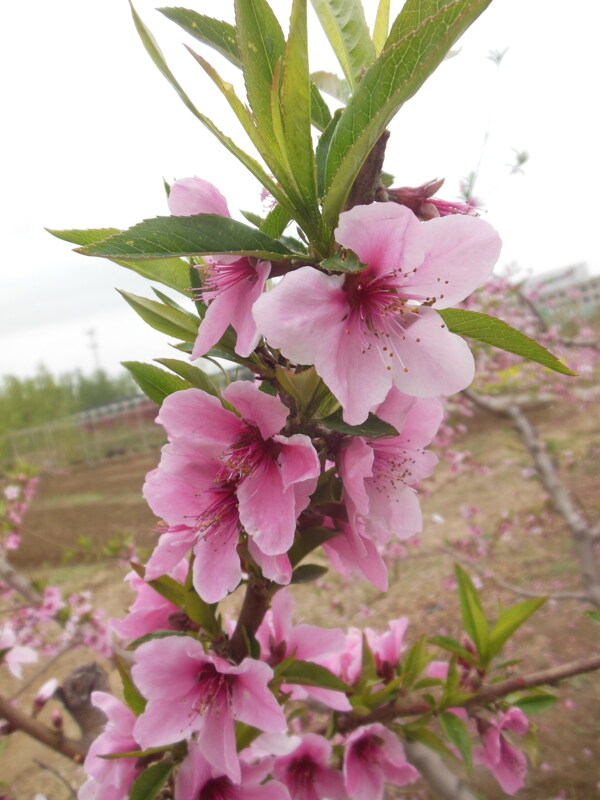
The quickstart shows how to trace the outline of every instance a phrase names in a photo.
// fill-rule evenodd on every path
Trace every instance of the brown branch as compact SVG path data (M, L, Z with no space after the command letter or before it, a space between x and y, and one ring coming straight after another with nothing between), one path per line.
M42 603L42 599L38 592L33 587L30 581L15 570L4 558L0 558L0 579L10 586L14 590L27 600L31 604L37 606Z
M233 660L239 663L249 654L248 643L255 635L269 607L273 591L271 583L261 582L250 582L246 588L246 592L236 627L230 641L230 653Z
M33 684L55 663L67 652L71 650L71 645L66 645L58 650L49 660L44 663L42 667L21 684L18 690L11 696L11 701L15 700L29 688Z
M384 131L373 147L362 166L350 190L345 206L346 211L360 204L370 204L374 202L380 185L381 172L383 167L387 142L390 135L389 131Z
M498 586L517 595L529 598L542 598L547 597L554 600L575 600L583 602L589 602L588 594L573 592L563 592L553 593L528 590L505 581L494 573L465 557L450 547L440 546L440 551L461 562L486 579L490 580Z
M77 793L64 777L56 770L52 767L36 759L35 758L34 762L40 769L45 770L49 772L55 777L65 786L69 793L71 797L77 798Z
M485 706L509 694L538 686L554 684L566 678L600 669L600 655L571 662L523 676L516 676L489 686L474 694L462 705L468 709ZM347 733L359 727L376 722L387 722L399 718L423 715L431 711L431 707L427 702L420 700L411 702L402 697L377 709L362 717L356 716L351 712L339 717L339 732Z
M512 404L502 409L495 398L485 397L467 390L464 393L473 403L491 413L507 417L512 420L513 425L517 430L535 465L541 480L555 509L562 517L573 539L576 551L579 559L583 585L589 602L600 609L600 570L595 550L594 528L587 522L568 489L561 479L555 466L538 435L536 430L518 405Z
M50 748L78 763L83 763L87 750L82 743L66 737L62 731L54 730L39 722L12 705L8 700L0 695L0 718L4 718L12 727L25 733Z

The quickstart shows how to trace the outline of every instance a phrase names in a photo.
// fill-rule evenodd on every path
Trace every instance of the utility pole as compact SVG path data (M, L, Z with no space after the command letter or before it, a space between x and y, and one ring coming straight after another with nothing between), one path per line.
M86 331L86 335L90 338L90 342L89 346L92 351L95 368L95 371L98 372L101 370L100 359L99 361L98 345L96 335L96 330L93 328L91 328Z

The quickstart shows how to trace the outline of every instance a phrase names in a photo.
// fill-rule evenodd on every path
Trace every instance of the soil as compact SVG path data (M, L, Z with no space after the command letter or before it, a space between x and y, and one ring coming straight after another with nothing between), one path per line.
M361 581L344 581L332 571L314 585L293 587L297 619L328 626L384 627L386 619L405 615L415 622L406 635L409 645L417 632L460 636L457 593L447 585L452 576L452 558L440 548L466 535L466 523L460 508L475 504L479 510L470 521L478 525L490 555L476 563L500 579L523 588L551 593L581 590L579 564L563 522L548 507L542 487L529 473L530 458L511 429L497 420L482 415L469 422L469 432L459 444L486 468L480 473L470 471L456 475L443 463L427 485L422 501L425 525L420 545L407 544L407 554L390 567L391 590L386 596ZM91 589L95 602L111 616L121 616L132 598L122 579L127 567L117 556L120 546L132 542L143 552L156 542L155 520L143 502L140 491L145 473L157 464L158 452L119 458L57 474L44 475L25 522L23 544L13 560L22 572L60 585L66 590ZM600 797L600 674L591 672L561 683L555 708L532 719L538 733L539 756L518 796L524 800L592 800ZM561 474L593 522L600 517L600 495L597 478L600 464L600 411L590 408L579 414L566 405L539 409L532 415L550 452L561 462ZM574 600L551 600L517 633L506 653L507 660L516 654L523 660L517 669L528 672L598 653L600 646L600 627L585 614L586 606ZM83 777L81 768L18 732L0 742L0 790L15 800L33 800L37 792L50 800L64 800L72 796L65 784L78 788ZM51 676L62 678L75 666L98 658L82 648L65 654L21 696L22 708L26 709L35 689ZM501 587L489 576L482 578L484 606L492 617L499 600L506 605L522 600ZM506 796L489 776L477 767L469 780L486 799L497 800ZM408 800L433 797L421 783L390 795ZM19 684L1 675L0 690L9 696L18 690ZM111 673L111 686L119 694L119 681L109 663L102 662ZM523 525L528 514L539 520L539 530ZM52 700L40 715L44 721L59 704ZM503 514L514 521L507 531L498 530ZM77 735L66 718L67 733ZM224 605L235 608L235 596Z

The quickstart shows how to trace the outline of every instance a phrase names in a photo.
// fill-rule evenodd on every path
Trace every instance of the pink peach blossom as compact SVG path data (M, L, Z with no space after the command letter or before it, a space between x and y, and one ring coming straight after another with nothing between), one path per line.
M462 300L488 278L498 257L502 243L492 227L481 219L468 216L448 216L421 223L407 207L391 203L375 203L342 213L335 235L337 243L353 250L368 267L360 273L330 276L312 267L303 267L287 274L273 290L259 297L254 306L254 317L263 336L287 358L300 364L312 364L342 405L346 422L358 425L384 400L393 384L411 396L426 397L451 394L465 388L473 379L475 362L464 340L449 331L434 308L444 309Z
M345 800L348 796L345 790L341 773L333 769L329 765L333 746L323 737L313 733L308 733L301 737L301 741L297 748L290 754L276 758L273 767L273 776L288 787L292 800L321 800L326 797L330 800Z
M374 723L360 728L350 734L345 743L344 776L346 789L351 800L382 800L386 782L399 786L414 782L419 778L419 772L406 761L403 747L397 736L380 723Z
M527 772L527 761L523 752L511 744L502 733L503 730L512 731L518 735L522 736L526 734L529 726L529 721L523 712L516 707L512 707L497 720L492 722L483 735L484 749L475 752L477 760L484 764L496 779L504 791L509 795L513 795L523 786Z

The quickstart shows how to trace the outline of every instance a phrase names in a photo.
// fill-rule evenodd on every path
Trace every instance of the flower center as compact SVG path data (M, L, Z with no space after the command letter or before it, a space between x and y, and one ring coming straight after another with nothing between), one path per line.
M223 775L222 777L211 779L207 782L201 790L197 800L233 800L232 785L230 779Z
M242 258L232 264L213 264L201 269L203 285L201 291L203 301L207 304L222 293L231 289L239 283L243 281L254 283L258 277L255 269L247 258Z
M315 780L316 765L313 759L309 755L304 755L292 761L288 769L289 776L294 786L294 794L301 790L311 786Z
M198 674L198 684L195 694L195 701L193 707L198 714L203 715L207 712L210 707L215 705L219 708L229 704L230 700L230 679L228 675L225 675L217 671L213 664L209 663L204 663L200 668Z
M196 519L196 529L199 537L206 540L210 538L215 545L215 550L221 545L238 536L240 528L238 509L238 503L235 491L237 487L237 481L230 480L222 483L210 491L213 500Z

